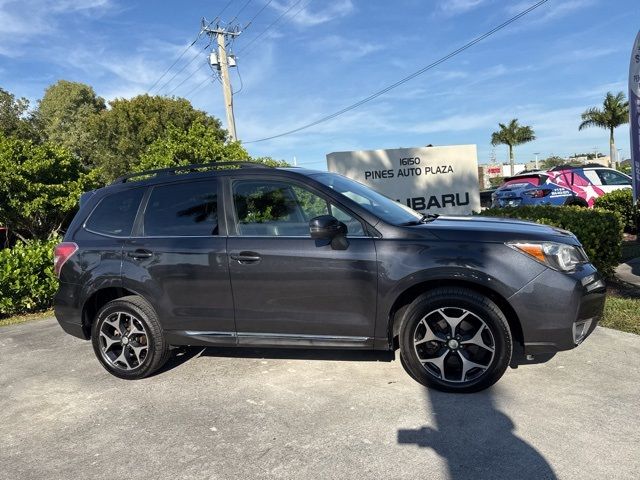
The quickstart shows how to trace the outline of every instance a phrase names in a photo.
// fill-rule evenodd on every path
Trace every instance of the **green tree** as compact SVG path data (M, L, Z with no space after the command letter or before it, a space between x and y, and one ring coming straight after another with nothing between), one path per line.
M504 182L504 177L502 176L498 176L496 177L490 178L489 181L491 188L497 188L501 186Z
M61 145L71 152L83 159L88 158L96 143L91 131L87 128L92 117L106 108L104 99L96 95L92 87L83 83L60 80L46 89L43 98L40 100L36 115L46 137L50 141Z
M249 159L249 155L239 142L224 142L220 140L219 129L212 128L197 120L186 131L170 125L165 135L152 143L140 157L140 161L132 167L134 171L139 171L200 163L206 163L224 161L241 161Z
M626 174L631 176L632 172L631 162L627 161L624 163L620 163L618 166L618 170Z
M133 167L134 171L140 171L193 164L232 161L252 161L274 167L289 166L286 162L276 160L270 157L263 157L251 158L240 142L221 142L219 134L219 130L206 125L198 121L192 124L187 131L182 130L172 126L168 128L166 135L150 145L145 153L141 154L140 161Z
M267 156L263 156L259 157L251 157L250 160L251 161L264 164L268 166L275 167L290 167L291 165L287 162L283 160L276 160L271 157Z
M66 218L74 210L81 192L93 186L88 183L89 178L83 175L81 164L76 157L61 147L47 142L37 145L30 141L0 135L0 189L3 193L0 197L0 223L24 240L29 237L34 238L45 239L58 232Z
M583 112L581 116L582 121L579 127L579 131L589 127L597 127L609 130L610 154L610 165L613 164L616 152L614 133L615 128L629 122L629 104L623 92L619 92L615 96L612 92L608 92L604 100L602 110L596 107L592 107Z
M120 175L139 169L138 164L142 156L153 143L167 137L172 128L187 133L193 124L200 123L213 132L213 136L221 145L227 141L227 132L221 128L220 121L199 110L195 109L188 100L157 96L142 95L127 99L117 99L110 102L110 108L101 112L91 119L90 127L96 143L90 158L92 164L99 168L105 180L111 180Z
M510 162L510 175L514 176L514 160L513 147L522 144L535 140L536 137L532 128L528 126L520 125L519 124L517 119L512 119L508 125L499 123L500 130L492 133L491 144L495 146L503 144L508 146Z
M551 156L541 161L541 165L542 169L549 170L555 167L562 165L581 165L581 162L574 160L569 159L569 160L563 158L558 156Z
M39 136L35 122L29 110L29 100L23 97L18 99L12 94L4 89L0 88L0 134L7 136L15 136L22 139L39 140Z

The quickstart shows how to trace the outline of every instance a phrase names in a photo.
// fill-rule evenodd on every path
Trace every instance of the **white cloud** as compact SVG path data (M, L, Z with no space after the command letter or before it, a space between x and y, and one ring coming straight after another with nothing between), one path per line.
M0 0L0 46L0 55L15 57L23 55L25 46L34 40L42 40L60 31L58 22L60 17L66 14L90 13L93 17L112 8L113 3L109 0Z
M447 15L456 15L468 12L469 11L478 7L484 3L486 3L486 0L441 0L439 6L439 10Z
M366 56L372 53L382 50L383 44L369 42L364 40L352 39L339 35L329 35L312 44L312 51L330 50L332 55L336 56L343 61L352 61Z
M557 2L548 2L536 10L537 15L529 23L543 23L563 17L573 12L584 8L594 3L594 0L564 0ZM521 12L535 4L533 0L523 1L508 6L506 11L510 14L516 14Z
M296 6L289 12L285 18L298 25L307 27L319 25L348 15L354 11L354 6L352 0L326 0L322 2L323 6L319 8L309 8L311 2L308 0L302 0L302 7ZM287 2L274 1L269 5L281 14L289 9L296 1L290 0Z
M86 10L104 9L112 6L111 0L59 0L57 1L41 2L49 4L48 7L50 11L61 12L76 12Z

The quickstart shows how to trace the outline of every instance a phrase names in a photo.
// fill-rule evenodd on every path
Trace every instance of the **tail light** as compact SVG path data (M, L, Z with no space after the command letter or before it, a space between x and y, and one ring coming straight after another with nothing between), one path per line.
M59 278L62 267L65 263L78 249L78 245L73 242L64 242L57 245L54 250L54 270L57 277Z
M551 193L551 189L534 189L536 190L531 190L523 192L526 195L533 198L542 198L547 196Z

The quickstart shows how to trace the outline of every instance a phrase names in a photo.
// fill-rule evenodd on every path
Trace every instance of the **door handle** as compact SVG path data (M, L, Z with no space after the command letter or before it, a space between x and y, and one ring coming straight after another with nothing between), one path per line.
M243 251L237 254L230 254L230 258L242 264L253 263L258 263L261 259L260 255L254 252Z
M150 258L153 254L151 251L143 249L136 249L138 250L128 252L127 255L132 258L137 259L143 259Z

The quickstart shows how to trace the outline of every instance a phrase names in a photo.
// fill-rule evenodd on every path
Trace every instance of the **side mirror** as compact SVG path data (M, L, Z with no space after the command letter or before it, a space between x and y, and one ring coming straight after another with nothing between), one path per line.
M309 227L311 238L318 240L325 240L330 241L333 249L342 250L346 249L348 246L348 242L346 238L347 232L347 226L331 215L323 215L312 218L309 222Z

